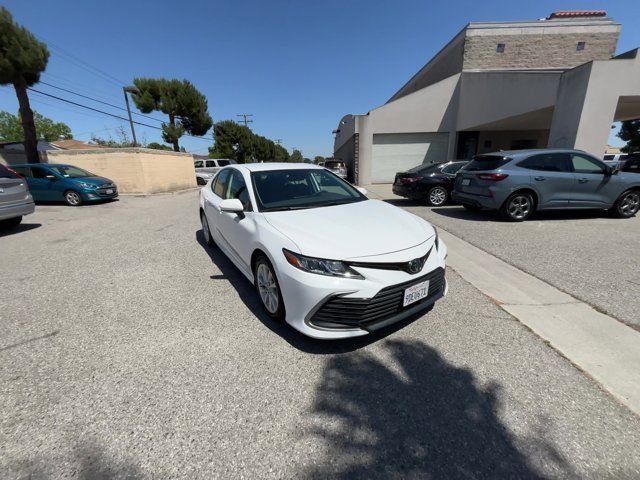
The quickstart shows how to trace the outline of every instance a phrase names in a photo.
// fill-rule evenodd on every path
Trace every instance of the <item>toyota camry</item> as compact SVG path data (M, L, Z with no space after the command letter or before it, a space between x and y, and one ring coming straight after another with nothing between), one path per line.
M418 217L382 201L367 198L365 190L353 186L325 168L307 164L263 163L227 166L202 188L200 195L200 215L204 238L209 247L217 246L253 284L267 314L274 318L284 320L297 330L310 337L328 339L361 336L431 308L446 293L445 264L447 249L432 225Z

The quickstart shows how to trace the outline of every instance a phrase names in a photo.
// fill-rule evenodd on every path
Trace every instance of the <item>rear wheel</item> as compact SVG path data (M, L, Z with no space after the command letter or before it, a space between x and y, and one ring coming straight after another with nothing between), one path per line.
M22 216L18 216L0 221L0 226L7 228L13 228L18 226L21 222L23 217Z
M631 190L623 193L616 201L611 210L614 215L619 218L629 218L637 214L640 209L640 191L636 190Z
M449 194L446 188L439 186L435 186L428 190L427 199L427 204L431 206L441 206L445 204L448 198Z
M262 254L256 261L254 267L254 282L256 289L266 313L272 318L280 320L284 318L285 314L284 304L275 272L269 260Z
M75 191L71 190L69 190L65 192L64 196L66 201L68 205L73 206L78 206L82 204L82 199L80 195L80 194Z
M506 220L516 222L520 222L529 218L533 212L534 208L534 203L533 198L529 193L523 192L515 192L514 194L510 195L500 208L500 215Z

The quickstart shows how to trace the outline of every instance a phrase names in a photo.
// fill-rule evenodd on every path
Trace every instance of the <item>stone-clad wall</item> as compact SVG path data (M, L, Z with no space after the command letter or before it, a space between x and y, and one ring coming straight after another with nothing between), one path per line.
M547 68L571 68L593 60L607 60L614 56L619 32L595 32L527 34L517 35L512 34L498 35L468 35L465 42L464 63L464 69L524 69ZM577 51L576 46L578 42L586 42L585 50ZM496 49L499 43L505 44L504 53L497 53Z

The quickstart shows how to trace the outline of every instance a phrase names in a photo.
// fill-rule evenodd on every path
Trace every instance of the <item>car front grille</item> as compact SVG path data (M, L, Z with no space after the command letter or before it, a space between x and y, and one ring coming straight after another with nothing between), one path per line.
M445 285L445 272L443 268L439 268L422 277L399 284L384 288L373 297L368 299L360 298L349 298L339 295L331 297L313 314L309 321L312 326L334 329L369 328L378 323L383 322L407 309L426 303L430 303L443 292ZM428 296L403 308L404 290L413 285L430 280Z
M117 193L117 188L115 184L106 184L104 185L100 185L97 189L96 187L96 192L101 196L109 196L113 195ZM108 194L106 190L113 190L113 192Z

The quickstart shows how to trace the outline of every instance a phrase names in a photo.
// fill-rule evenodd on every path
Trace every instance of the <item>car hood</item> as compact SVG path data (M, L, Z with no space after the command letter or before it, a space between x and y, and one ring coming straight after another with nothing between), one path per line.
M97 176L95 177L82 177L66 178L66 180L71 180L93 185L98 186L106 184L113 184L112 180L102 177Z
M298 210L277 212L265 212L264 217L271 225L296 244L303 255L342 260L381 255L411 248L424 242L434 235L434 230L426 221L399 208L378 200L368 200L348 204Z

